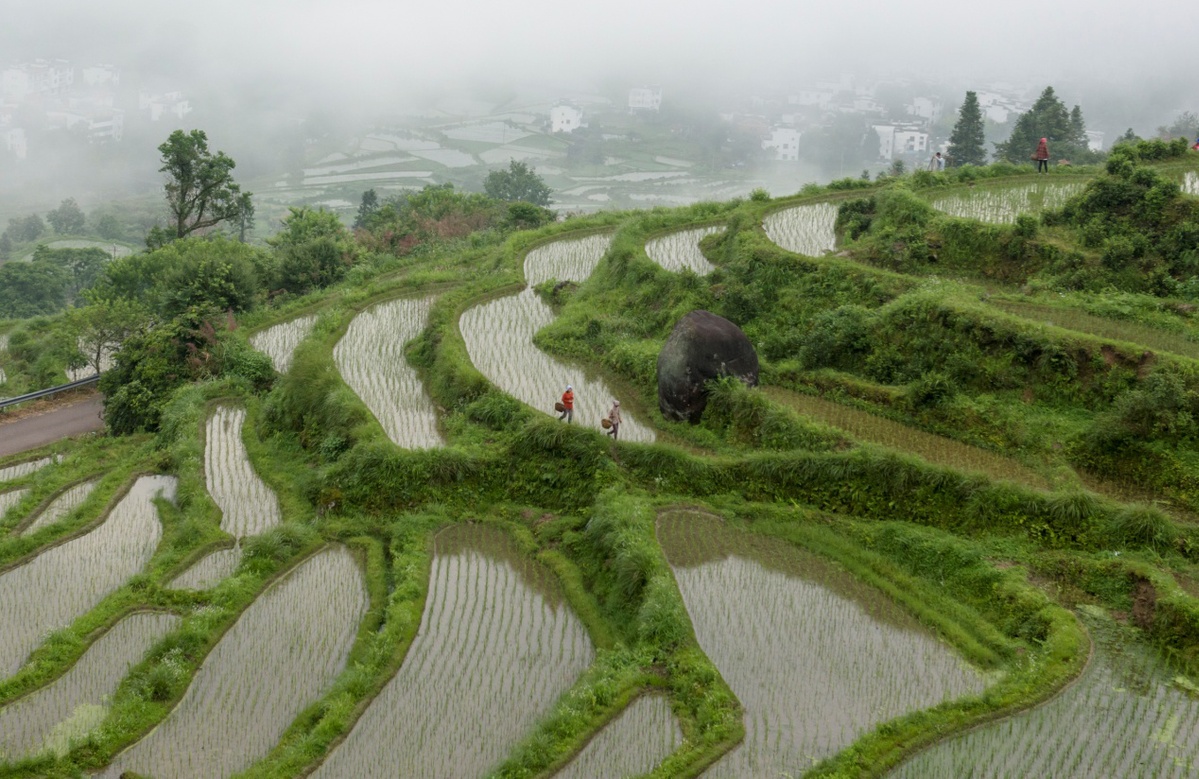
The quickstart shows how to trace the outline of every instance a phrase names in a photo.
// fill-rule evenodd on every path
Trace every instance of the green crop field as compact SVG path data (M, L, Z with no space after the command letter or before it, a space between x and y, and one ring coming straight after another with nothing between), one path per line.
M443 187L420 191L352 234L308 212L267 248L193 238L166 247L171 266L221 245L200 293L133 278L160 255L113 261L113 290L157 289L158 319L126 337L101 381L109 430L0 458L0 777L240 777L736 778L1199 777L1199 301L1197 159L1177 143L1121 145L1104 167L1056 170L1042 181L1003 165L807 187L797 195L564 217ZM705 407L694 424L667 419L658 406L657 357L676 321L704 309L738 325L759 357L757 384L723 376L703 384ZM80 335L54 316L5 324L7 378L23 388L71 368ZM312 179L380 173L441 149L434 141L381 134L364 140L379 157L330 157L304 173ZM481 150L503 126L443 127ZM552 406L569 383L576 396L574 424L558 420ZM599 424L618 398L625 420L615 441ZM285 275L236 299L257 273ZM207 309L182 294L229 294Z

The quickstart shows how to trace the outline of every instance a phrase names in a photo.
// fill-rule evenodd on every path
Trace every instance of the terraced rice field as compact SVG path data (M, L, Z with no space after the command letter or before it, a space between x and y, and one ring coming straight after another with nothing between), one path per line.
M56 457L46 457L38 459L20 463L0 469L0 482L15 480L29 475L47 466L57 462Z
M171 581L170 587L176 589L203 590L209 589L234 573L239 566L242 558L242 551L239 546L228 549L218 550L207 555Z
M925 432L871 413L821 398L776 387L764 387L763 392L774 401L825 424L841 429L858 440L876 444L918 456L934 464L959 470L980 472L992 478L1016 482L1038 489L1046 489L1050 486L1045 478L1033 470L1010 458L944 437Z
M520 293L484 303L464 312L459 324L472 364L495 385L533 408L550 413L567 385L572 385L575 396L574 423L600 428L600 419L606 416L616 396L603 379L580 368L560 363L533 345L534 334L554 320L553 310L539 298L530 286ZM553 242L534 249L527 256L523 270L531 286L551 279L581 281L590 275L610 244L611 235L603 234L585 238ZM622 413L621 440L651 442L656 439L655 431L639 423L626 408Z
M311 776L321 779L391 779L395 777L478 777L500 760L590 664L595 656L585 628L566 604L552 572L520 553L502 531L491 527L464 524L449 527L437 536L422 624L400 669L366 710L345 740Z
M1184 335L1165 331L1133 322L1111 319L1068 308L1030 303L992 299L990 304L1015 315L1047 324L1086 333L1100 337L1140 344L1150 347L1157 351L1164 351L1199 360L1199 342L1187 339Z
M64 754L72 742L79 742L107 716L109 699L131 666L140 661L154 643L180 623L178 616L163 613L141 612L127 616L97 639L69 671L51 684L0 709L0 760L14 760L48 750Z
M286 373L290 366L295 349L311 332L317 320L316 314L312 314L294 319L278 324L254 334L249 339L252 346L270 357L277 372Z
M360 622L369 604L363 574L353 555L345 547L334 547L318 553L273 585L248 608L214 648L177 706L158 727L120 756L99 776L116 779L126 770L153 777L227 777L246 768L267 754L298 714L327 690L337 675L343 671Z
M1007 224L1014 223L1017 215L1059 208L1070 198L1079 193L1086 187L1086 180L1072 181L1050 181L1013 186L991 186L972 188L967 191L933 196L929 201L935 208L953 216L975 219L986 223Z
M139 478L102 524L84 535L48 549L29 561L0 575L0 679L13 674L48 633L66 626L100 602L103 598L143 568L155 551L162 531L152 500L160 494L169 499L174 499L176 479L165 476L144 476Z
M703 774L710 779L728 777L797 776L819 760L839 752L876 725L909 712L982 691L984 679L890 601L832 565L785 542L726 527L718 518L692 511L663 512L658 521L658 536L673 570L700 644L745 708L746 741Z
M779 210L766 216L762 224L769 239L782 248L795 253L818 257L835 249L836 239L834 230L838 206L831 203L818 203Z
M213 410L206 425L205 474L207 489L222 512L221 529L236 538L260 534L281 522L281 512L276 495L254 472L241 437L246 413L244 408L218 404Z
M25 536L30 535L41 529L57 523L85 501L98 483L98 479L91 479L72 486L53 499L50 503L20 535Z
M555 775L555 779L613 779L638 776L649 772L682 744L683 736L665 695L651 694L639 697L621 714L596 735L572 762Z
M580 238L559 240L548 243L531 250L525 257L524 272L528 285L534 286L550 280L582 282L589 277L611 245L612 236L609 232Z
M1183 192L1192 195L1199 195L1199 173L1189 171L1185 173L1181 186Z
M700 276L709 274L715 267L705 257L699 247L700 240L710 235L725 231L724 226L710 226L706 227L679 231L648 241L646 245L646 253L652 260L668 270L678 272L688 268Z
M1089 779L1093 777L1120 777L1124 779L1179 779L1199 776L1199 700L1172 685L1173 672L1149 647L1113 639L1102 627L1094 633L1095 652L1091 662L1078 681L1044 705L996 723L989 724L929 748L889 774L889 779L955 779L966 776L982 779L1014 777L1053 777L1057 779Z
M7 512L21 502L29 492L29 488L23 488L6 491L0 494L0 520L2 520Z
M476 368L501 389L537 410L553 414L553 406L569 383L575 395L574 423L599 429L600 419L606 416L616 395L603 379L580 368L559 362L533 345L534 334L554 320L553 310L529 288L517 294L494 300L465 311L459 323L469 355ZM639 423L627 410L623 410L620 438L627 441L654 442L655 432Z
M406 343L417 337L426 326L434 297L422 298L402 298L378 304L355 317L344 336L334 348L334 358L342 377L374 414L391 440L402 448L421 449L443 446L444 440L437 428L437 413L416 372L407 362L403 351Z

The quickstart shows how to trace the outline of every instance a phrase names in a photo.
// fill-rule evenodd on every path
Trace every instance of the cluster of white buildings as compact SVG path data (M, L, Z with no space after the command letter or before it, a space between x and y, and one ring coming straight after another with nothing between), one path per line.
M124 137L127 109L117 105L122 73L115 66L102 64L77 67L69 61L60 59L40 59L0 68L0 149L22 160L28 155L31 137L41 130L70 130L92 143L119 142ZM141 93L137 110L146 120L157 121L169 115L181 119L192 110L189 102L179 91L160 95Z

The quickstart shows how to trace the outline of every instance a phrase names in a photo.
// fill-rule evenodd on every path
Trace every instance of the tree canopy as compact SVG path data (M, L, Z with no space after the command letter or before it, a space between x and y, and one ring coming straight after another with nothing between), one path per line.
M1031 109L1018 117L1007 141L995 144L995 155L997 159L1015 163L1028 162L1042 137L1047 137L1051 156L1055 159L1067 159L1073 162L1092 162L1096 155L1089 150L1081 108L1077 105L1069 111L1050 85L1043 92Z
M68 198L63 200L57 208L47 213L46 219L57 234L79 233L83 231L86 223L85 215L73 198Z
M205 132L201 130L184 131L176 129L159 148L163 165L159 170L168 176L164 187L172 222L170 230L153 229L147 242L153 248L228 221L241 225L247 214L253 214L251 193L243 193L231 175L236 163L223 152L210 153Z
M491 198L512 202L521 201L544 207L550 205L552 190L526 163L511 159L508 169L491 171L484 180L484 191Z
M967 91L957 120L950 135L947 153L949 164L954 167L968 164L978 166L986 164L984 123L976 92Z

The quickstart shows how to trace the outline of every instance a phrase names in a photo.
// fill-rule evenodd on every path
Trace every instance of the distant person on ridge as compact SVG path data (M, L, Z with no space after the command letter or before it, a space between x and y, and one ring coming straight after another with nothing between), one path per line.
M1049 154L1047 142L1047 138L1042 137L1033 156L1037 163L1037 173L1048 172L1048 166Z
M562 411L558 418L560 420L564 420L568 423L571 423L573 419L573 411L574 395L572 385L568 384L563 394L562 394L560 403L562 407Z
M620 402L614 399L612 407L607 417L610 423L610 427L607 434L612 436L615 441L618 437L618 432L621 421Z
M945 159L940 151L937 151L930 159L928 166L928 171L942 171L945 167Z

